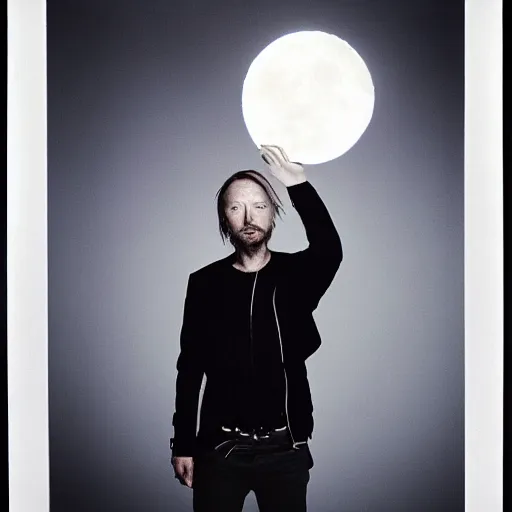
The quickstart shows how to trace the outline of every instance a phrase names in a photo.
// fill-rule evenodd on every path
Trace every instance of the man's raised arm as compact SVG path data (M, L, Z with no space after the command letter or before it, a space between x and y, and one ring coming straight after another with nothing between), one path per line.
M343 253L341 241L335 226L327 209L316 190L306 178L303 166L297 163L290 162L285 152L277 146L262 146L260 153L262 157L268 165L270 172L286 186L292 204L298 213L304 225L309 245L307 249L294 254L294 266L301 279L303 290L302 297L307 301L308 309L315 310L319 301L331 284L343 258Z

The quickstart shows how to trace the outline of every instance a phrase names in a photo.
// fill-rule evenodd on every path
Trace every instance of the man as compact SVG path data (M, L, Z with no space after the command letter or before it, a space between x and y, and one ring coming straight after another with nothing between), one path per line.
M281 203L270 183L257 171L241 171L230 177L217 193L219 226L223 240L229 239L235 250L232 254L191 274L188 283L181 334L181 351L177 362L176 399L173 419L174 436L171 440L172 460L176 476L184 485L193 488L193 503L195 512L219 511L240 512L248 493L253 489L261 512L297 512L306 510L306 490L313 462L308 443L313 431L312 404L305 360L319 348L321 341L312 314L336 274L342 259L341 241L327 210L314 188L307 180L302 165L290 161L282 149L276 146L261 146L260 153L270 171L285 187L304 225L309 244L307 249L293 254L270 251L267 245L275 225L275 216L280 215ZM196 436L198 406L203 374L207 379L201 407L199 431Z

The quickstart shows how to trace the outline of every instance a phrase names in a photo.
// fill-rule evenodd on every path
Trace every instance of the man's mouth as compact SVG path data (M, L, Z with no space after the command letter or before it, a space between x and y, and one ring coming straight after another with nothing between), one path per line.
M248 229L244 229L243 232L245 234L250 234L248 235L256 233L258 230L254 228L246 228Z

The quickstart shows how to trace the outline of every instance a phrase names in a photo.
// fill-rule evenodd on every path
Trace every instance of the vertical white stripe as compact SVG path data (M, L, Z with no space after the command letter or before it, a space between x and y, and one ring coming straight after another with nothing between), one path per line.
M49 510L48 398L47 333L48 326L47 305L47 225L46 112L46 2L39 0L8 0L8 130L7 145L8 153L7 250L8 362L9 508L11 512L45 512Z
M198 406L196 422L196 434L198 433L200 426L200 421L202 406L203 399L204 395L204 391L206 386L207 378L205 373L203 377L200 390L199 393Z
M255 290L257 280L258 276L258 272L257 270L255 277L253 285L251 298L250 309L250 334L249 332L250 338L250 345L251 365L251 378L254 378L253 369L253 313L253 309Z
M280 345L281 353L281 360L282 360L285 379L285 404L286 418L288 427L294 448L296 447L296 443L293 435L289 419L288 408L288 381L286 369L284 363L284 354L281 335L280 326L278 318L275 300L276 288L274 288L273 297L273 306L276 323Z
M252 323L253 307L255 291L256 284L258 276L258 272L257 270L255 277L252 290L250 308L250 330L251 344L252 342Z
M503 184L502 180L503 162L502 115L502 2L498 0L467 0L466 4L465 85L465 334L465 431L466 453L465 463L466 477L465 495L467 512L497 512L503 510L503 468L502 464L503 444L503 256Z

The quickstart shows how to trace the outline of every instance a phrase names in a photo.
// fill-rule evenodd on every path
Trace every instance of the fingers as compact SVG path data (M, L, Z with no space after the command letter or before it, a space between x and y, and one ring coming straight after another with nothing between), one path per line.
M271 165L271 161L268 159L264 153L265 152L260 151L260 154L262 158L267 165Z
M175 468L176 477L181 481L179 482L191 488L193 480L193 460L186 460L182 461L176 461Z
M272 146L272 147L277 149L280 153L284 161L290 161L286 153L282 147L278 146Z
M193 476L193 467L191 466L189 467L187 467L184 474L184 480L186 485L190 488L192 488Z
M261 146L266 149L279 161L289 162L290 161L288 156L282 147L275 145L263 145L265 146Z
M183 478L186 485L191 488L192 487L193 473L193 462L191 461L186 461L188 462L184 465Z
M276 166L280 165L280 163L276 156L270 149L268 146L262 146L260 150L260 154L265 162L270 166Z

